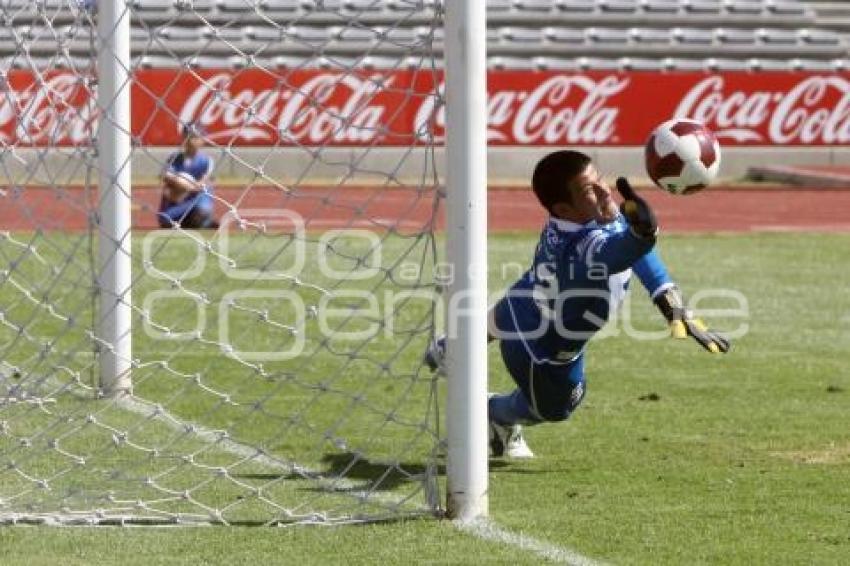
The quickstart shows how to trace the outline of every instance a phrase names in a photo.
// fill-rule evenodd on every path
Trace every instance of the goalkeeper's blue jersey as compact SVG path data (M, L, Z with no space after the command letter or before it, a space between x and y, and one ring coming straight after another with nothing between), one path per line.
M170 154L166 160L164 171L177 174L184 173L190 175L194 180L199 181L212 174L214 167L214 159L202 152L198 152L193 156L189 156L181 151Z
M606 322L623 300L633 269L653 297L673 284L666 268L652 248L654 243L635 236L622 216L610 224L602 225L592 222L583 225L553 218L544 227L535 252L532 266L509 290L493 310L493 322L501 340L521 340L534 362L541 363L567 363L576 359L583 351L588 341Z

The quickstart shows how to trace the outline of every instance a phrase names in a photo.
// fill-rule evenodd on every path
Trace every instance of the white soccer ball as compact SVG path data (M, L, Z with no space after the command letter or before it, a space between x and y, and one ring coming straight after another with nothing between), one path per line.
M713 133L700 122L688 119L674 119L663 123L654 130L647 141L645 152L646 168L650 178L661 188L672 194L692 194L710 185L717 177L721 161L720 145Z

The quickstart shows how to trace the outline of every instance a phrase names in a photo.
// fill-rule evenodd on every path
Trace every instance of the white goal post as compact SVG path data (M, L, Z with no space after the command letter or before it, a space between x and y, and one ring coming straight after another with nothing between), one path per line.
M0 184L5 205L0 215L0 524L338 524L425 515L467 520L487 516L487 206L485 0L217 0L53 0L0 5L16 41L0 48ZM187 197L164 189L163 173L208 159L208 167ZM427 347L443 330L449 334L445 377L430 372L422 359ZM204 202L207 221L197 226L188 221ZM179 217L170 211L192 201Z
M99 238L98 289L100 293L99 335L101 391L106 395L121 395L131 391L132 333L131 304L132 258L131 209L131 162L130 31L130 11L124 2L100 2L99 6L96 43L99 47L97 65L97 104L102 116L98 123L97 148L99 171Z
M445 37L447 138L446 142L447 230L447 260L454 269L454 278L449 297L449 319L456 322L456 334L449 337L447 363L448 385L447 408L448 446L448 512L461 520L487 515L487 475L488 471L487 412L487 178L486 6L484 0L457 2L449 0L446 6L446 30Z

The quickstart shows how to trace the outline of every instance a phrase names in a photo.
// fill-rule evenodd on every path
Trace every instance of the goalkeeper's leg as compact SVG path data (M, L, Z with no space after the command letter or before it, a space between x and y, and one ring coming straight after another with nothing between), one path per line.
M512 428L521 425L534 425L543 422L559 422L567 419L583 400L585 393L584 366L583 355L568 363L535 363L520 340L501 340L500 345L502 357L508 371L519 387L510 393L490 396L488 407L491 428L497 433L508 430L501 435L505 438L503 451L511 457L512 448L518 453L531 453L520 434L518 440L511 434ZM496 451L497 446L493 446L493 437L491 433L491 447Z
M532 458L533 454L525 442L520 422L531 422L530 419L520 419L511 424L495 422L492 417L492 408L489 418L491 454L496 457L505 456L512 458ZM438 336L430 343L422 361L433 371L440 371L445 373L446 336ZM527 405L521 392L519 390L509 396L518 408L513 411L517 414L528 414ZM497 399L499 395L491 395L490 400Z
M168 228L179 226L186 229L213 228L217 227L213 215L213 199L205 190L187 197L179 203L172 203L163 198L158 215L158 221L161 227Z

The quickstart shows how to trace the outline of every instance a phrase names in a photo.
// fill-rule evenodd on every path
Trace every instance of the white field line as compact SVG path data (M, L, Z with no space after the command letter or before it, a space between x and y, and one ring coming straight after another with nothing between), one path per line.
M310 472L305 468L301 467L259 452L256 448L222 437L219 431L188 423L166 411L160 405L132 396L115 398L115 405L122 409L163 423L175 430L189 431L200 440L217 446L223 450L277 470L291 472L295 471ZM597 561L568 548L562 547L505 529L488 518L471 521L452 521L453 525L463 532L482 539L513 546L532 553L551 562L573 566L605 566L604 562ZM350 489L353 484L343 478L333 480L335 484L344 489ZM383 499L380 494L373 494L369 496ZM42 519L58 518L50 516Z
M114 398L114 404L119 408L158 421L175 430L189 432L201 441L214 445L224 451L268 467L274 470L300 474L306 479L323 480L329 490L338 489L343 490L355 497L369 498L383 505L397 504L398 500L388 495L376 492L353 491L357 485L345 477L321 478L319 473L306 467L268 455L254 447L222 436L224 431L211 429L184 421L155 403L131 395ZM342 522L359 522L354 520Z
M602 566L606 564L583 555L571 549L554 545L523 534L514 532L504 528L489 519L479 519L472 521L454 521L455 526L462 531L479 538L517 547L523 550L533 553L542 558L555 563L566 564L573 566Z
M518 533L506 529L487 519L467 522L453 521L453 524L463 532L482 539L513 546L532 553L551 562L573 566L603 566L604 563L594 560L568 548L561 547ZM259 454L256 448L226 438L222 439L220 432L208 429L195 425L191 425L191 430L196 437L204 441L215 445L226 451L244 458L249 459L274 469L292 471L296 466L264 454ZM117 407L149 418L153 418L175 429L186 431L190 425L153 403L130 396L115 399ZM352 484L343 478L333 480L339 487L350 489ZM377 496L380 500L380 494L370 494L371 498ZM308 470L300 468L303 472Z
M146 401L134 396L124 396L114 398L114 404L120 408L167 425L174 430L189 431L197 438L207 443L216 445L225 451L268 467L275 470L288 472L307 471L294 465L262 453L253 447L222 437L222 432L206 428L183 421L156 404Z

